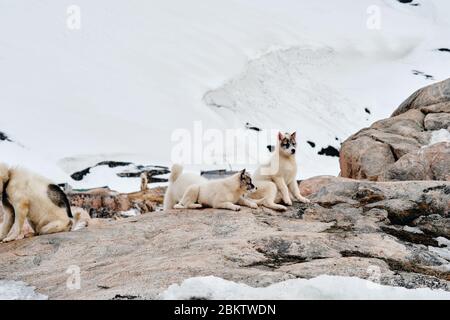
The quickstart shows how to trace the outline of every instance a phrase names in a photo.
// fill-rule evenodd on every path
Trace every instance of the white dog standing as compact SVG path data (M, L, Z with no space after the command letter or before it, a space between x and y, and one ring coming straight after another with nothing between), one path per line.
M257 199L257 203L276 210L286 210L286 207L275 203L280 199L288 206L292 205L291 195L297 200L304 203L309 203L309 200L301 195L296 177L297 175L297 164L295 156L297 143L296 142L296 133L288 134L279 132L277 142L274 153L271 158L268 164L259 167L254 173L253 178L255 184L258 190L249 196L253 199Z

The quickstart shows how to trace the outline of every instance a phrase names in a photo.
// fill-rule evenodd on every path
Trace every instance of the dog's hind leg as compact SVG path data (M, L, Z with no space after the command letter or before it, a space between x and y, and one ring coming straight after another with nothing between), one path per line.
M271 209L278 211L285 211L288 209L284 206L279 204L277 204L272 201L272 202L267 200L268 199L264 199L265 201L262 202L262 204L263 206L268 208Z
M297 181L294 179L289 185L288 187L290 191L298 201L305 203L310 203L310 200L306 198L301 195Z
M186 205L178 204L174 205L174 209L196 209L204 207L202 205L202 204L195 203L191 203Z
M2 240L4 242L9 242L14 240L18 238L21 232L26 218L27 218L29 211L29 202L26 200L20 200L17 205L14 206L15 215L14 220L14 222L7 236L7 237Z
M1 226L0 233L0 241L2 241L8 234L9 233L14 222L14 209L8 204L4 204L3 207L3 222ZM1 210L2 206L0 204L0 212Z
M292 205L292 201L289 194L289 190L283 178L279 177L274 177L273 180L276 185L278 189L281 193L283 202L287 205L290 206Z
M193 185L189 187L188 187L179 203L175 205L174 206L175 209L194 209L201 208L202 204L197 203L200 190L200 186L198 185Z
M247 199L243 197L240 197L239 201L238 199L238 204L241 205L249 207L255 209L259 208L258 207L257 203L252 200Z
M286 211L287 209L285 206L275 203L279 200L281 200L280 195L275 184L271 182L267 183L260 183L258 188L262 193L264 197L260 199L254 201L259 205L261 205L267 208L279 211Z

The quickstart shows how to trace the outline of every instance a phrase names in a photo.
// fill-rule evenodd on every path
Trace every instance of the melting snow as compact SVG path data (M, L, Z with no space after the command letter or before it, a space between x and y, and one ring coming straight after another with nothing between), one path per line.
M439 130L433 131L429 144L430 145L431 145L442 142L450 142L450 131L446 129L441 129Z
M432 290L427 288L411 289L380 285L367 280L351 277L332 276L325 275L310 279L295 279L273 284L267 287L261 288L255 288L241 283L237 283L213 276L192 278L184 280L181 285L175 284L171 286L159 296L163 299L180 299L203 298L214 300L224 299L225 300L245 300L280 299L284 300L297 299L331 300L336 299L355 300L368 299L372 300L387 299L441 299L450 300L450 293L442 290Z
M0 280L0 300L46 300L48 297L39 293L35 292L35 287L30 286L25 283L20 281L4 280Z

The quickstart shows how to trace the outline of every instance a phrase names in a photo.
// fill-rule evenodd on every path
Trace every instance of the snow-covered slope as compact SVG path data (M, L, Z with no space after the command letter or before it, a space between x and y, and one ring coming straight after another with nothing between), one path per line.
M449 77L450 53L441 49L450 48L450 3L445 0L415 0L407 5L395 0L325 1L273 0L112 1L108 0L77 0L81 15L81 30L67 28L67 9L73 1L59 0L44 0L32 2L24 0L0 0L0 129L14 142L0 141L0 161L25 165L60 182L66 181L77 187L92 187L105 184L100 177L75 183L68 175L102 160L134 161L138 163L168 165L172 160L172 133L178 129L194 130L194 121L201 121L203 129L244 129L247 122L263 131L247 131L251 138L260 137L258 155L265 152L266 138L272 129L287 131L297 130L300 139L298 159L302 178L318 174L338 174L338 158L317 154L322 148L335 147L350 134L380 118L388 116L398 104L417 88ZM206 163L185 163L192 169L254 167L257 156L248 148L244 151L252 161L234 163L230 159L231 146L226 144L224 153L205 155ZM126 187L122 182L112 186L122 190L138 188L138 182Z

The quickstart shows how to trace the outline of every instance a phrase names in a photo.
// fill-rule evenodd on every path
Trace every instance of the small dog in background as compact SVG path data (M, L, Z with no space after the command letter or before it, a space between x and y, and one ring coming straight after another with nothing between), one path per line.
M244 170L229 177L211 181L198 175L190 173L183 173L183 167L175 163L171 169L171 173L169 179L169 185L164 198L164 209L194 209L206 206L216 208L228 209L236 211L241 210L239 204L253 208L257 208L257 204L250 200L245 198L244 195L256 189L249 174Z
M0 189L2 192L3 222L0 229L0 241L7 242L15 240L19 237L22 231L25 221L27 221L36 234L40 235L73 230L74 228L78 229L83 225L87 225L88 218L83 214L78 214L74 219L67 196L59 187L43 177L22 168L10 168L4 164L0 164Z
M277 203L283 200L284 204L290 206L292 205L292 198L304 203L308 203L311 201L301 195L296 177L297 175L297 164L295 156L297 144L296 141L296 132L291 134L279 132L276 146L273 154L268 164L259 167L255 172L253 177L254 182L258 189L257 191L249 195L251 199L257 199L255 203L277 210L286 210L287 208Z

